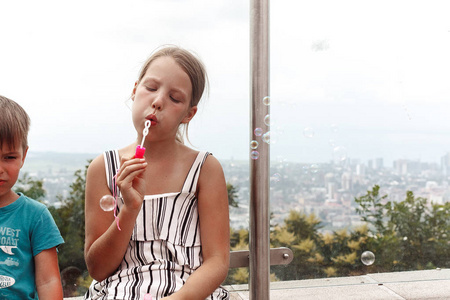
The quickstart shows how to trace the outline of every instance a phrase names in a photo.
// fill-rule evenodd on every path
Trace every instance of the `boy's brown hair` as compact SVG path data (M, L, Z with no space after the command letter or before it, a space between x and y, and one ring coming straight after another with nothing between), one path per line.
M28 115L24 109L18 104L14 101L5 97L0 95L0 147L1 149L5 143L11 150L20 143L24 151L28 148L28 135L30 124L30 119Z

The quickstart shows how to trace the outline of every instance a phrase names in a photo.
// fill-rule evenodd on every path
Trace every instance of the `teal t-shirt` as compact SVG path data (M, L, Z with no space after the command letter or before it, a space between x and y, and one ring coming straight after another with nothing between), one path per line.
M50 213L45 205L27 197L20 193L20 197L16 201L7 206L0 208L0 299L38 299L35 281L35 274L34 257L42 251L62 244L64 241Z

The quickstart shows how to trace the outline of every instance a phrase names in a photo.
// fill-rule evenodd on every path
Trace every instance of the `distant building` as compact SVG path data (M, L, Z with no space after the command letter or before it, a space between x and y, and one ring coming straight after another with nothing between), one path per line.
M352 177L351 173L347 172L344 172L341 176L341 188L346 191L348 191L352 189Z
M399 175L406 175L408 172L408 161L404 159L398 159L400 160L395 160L393 164L394 166L394 172Z
M384 158L376 158L375 161L374 168L378 170L382 169L384 168L383 159Z
M443 175L448 176L450 175L450 152L448 152L448 153L441 157L441 169L443 173Z

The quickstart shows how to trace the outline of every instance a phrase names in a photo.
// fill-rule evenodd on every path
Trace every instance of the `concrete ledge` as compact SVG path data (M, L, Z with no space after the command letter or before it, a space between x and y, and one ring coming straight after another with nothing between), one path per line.
M361 276L329 278L294 281L272 282L270 288L270 298L278 300L291 300L295 299L310 300L359 300L363 299L386 300L427 299L450 299L450 269L438 269L433 270L402 272L369 274ZM232 300L248 300L249 296L248 285L233 285L226 288L231 292Z
M445 300L450 299L450 269L438 269L432 270L402 272L382 273L369 274L360 276L327 278L293 281L272 282L270 286L270 299L277 300L291 300L295 299L310 300L359 300L363 299L384 300L399 300L422 299ZM232 300L249 300L249 294L248 285L233 285L225 287L230 291ZM83 297L64 298L70 300L82 300Z

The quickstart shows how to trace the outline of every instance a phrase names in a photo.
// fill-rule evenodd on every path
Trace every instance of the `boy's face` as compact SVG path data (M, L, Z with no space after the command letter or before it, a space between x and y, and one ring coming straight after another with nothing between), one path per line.
M18 178L20 169L23 165L26 155L27 149L24 151L21 143L15 143L18 144L12 147L4 142L0 150L0 207L5 206L11 203L17 199L17 195L12 190L12 188L16 182Z

